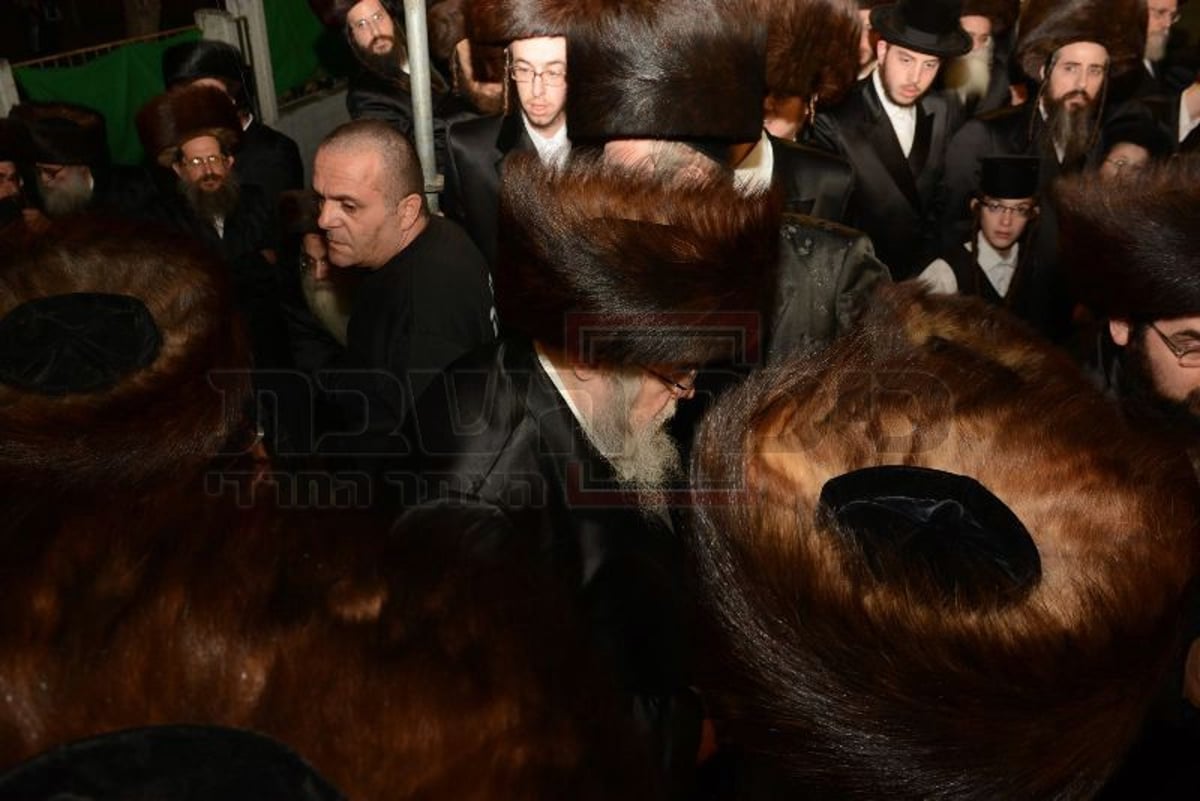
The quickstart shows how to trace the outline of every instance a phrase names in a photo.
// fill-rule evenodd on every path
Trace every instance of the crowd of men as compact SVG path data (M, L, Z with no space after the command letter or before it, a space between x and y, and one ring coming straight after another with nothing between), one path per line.
M326 134L306 171L295 142L256 119L252 76L237 47L200 39L165 51L162 92L136 113L144 165L110 163L103 115L75 103L22 102L0 124L0 536L9 556L0 639L0 800L205 792L220 798L841 798L1194 797L1199 790L1200 628L1192 583L1200 562L1200 490L1194 468L1200 392L1200 65L1171 34L1184 0L442 0L429 6L435 157L445 184L433 213L414 146L411 65L400 9L389 0L309 0L357 57L345 122Z

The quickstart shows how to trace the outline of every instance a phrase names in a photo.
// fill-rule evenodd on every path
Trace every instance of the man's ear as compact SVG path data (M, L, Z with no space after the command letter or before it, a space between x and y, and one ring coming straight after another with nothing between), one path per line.
M177 160L177 161L172 162L171 166L177 177L184 178L184 169L181 162Z
M887 42L880 38L876 43L876 57L878 62L883 63L887 51L889 46Z
M1109 321L1109 332L1112 339L1115 344L1120 347L1124 347L1130 342L1130 335L1132 328L1129 320L1113 319Z
M979 210L980 202L977 197L970 200L969 207L971 212L974 213Z
M227 155L227 169L232 169L235 162L235 156L231 153Z
M418 193L413 193L403 198L398 208L398 213L400 217L400 223L401 227L406 229L412 226L418 219L424 207L424 199L422 195Z
M571 371L575 378L582 382L587 382L599 378L601 374L599 370L592 366L583 364L573 363L571 366Z

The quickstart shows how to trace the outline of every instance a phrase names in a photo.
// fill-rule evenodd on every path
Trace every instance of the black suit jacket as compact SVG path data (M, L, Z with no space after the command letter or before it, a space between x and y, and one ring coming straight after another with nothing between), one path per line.
M280 193L286 190L302 189L304 185L304 170L297 143L284 134L255 120L243 133L241 143L235 155L234 169L243 184L254 184L262 189L269 203L277 203Z
M498 200L502 162L510 152L534 149L519 112L510 115L485 117L457 122L450 127L447 136L447 153L445 183L442 205L443 214L461 223L491 266L495 265L498 235Z
M817 116L808 136L814 145L846 157L854 168L856 208L854 226L870 235L877 253L898 280L912 276L927 264L937 251L935 202L943 168L951 114L944 98L927 94L917 105L916 133L911 154L906 158L870 78L861 80L841 104Z
M785 211L818 218L849 225L854 184L854 173L849 163L844 159L822 150L771 136L769 138L773 153L773 182L783 193Z
M688 688L690 679L686 655L683 552L665 519L643 515L618 485L611 465L593 446L540 363L531 342L513 338L482 348L455 363L420 399L409 431L423 484L423 498L481 502L502 511L544 570L567 588L602 665L630 699L632 716L667 776L680 777L692 772L699 731L698 707Z

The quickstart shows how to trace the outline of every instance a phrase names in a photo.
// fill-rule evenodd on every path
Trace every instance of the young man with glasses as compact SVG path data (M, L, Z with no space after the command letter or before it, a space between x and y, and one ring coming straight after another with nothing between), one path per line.
M501 170L510 153L534 150L543 163L562 163L570 149L566 117L568 82L566 40L557 24L540 16L536 4L518 1L505 3L472 3L467 6L467 34L473 43L504 48L509 71L504 114L457 122L448 130L445 188L442 198L443 213L462 224L492 266L496 263L498 199Z
M1038 159L1030 157L996 157L983 160L980 190L969 203L975 223L972 236L958 246L947 249L920 274L919 279L935 292L980 296L994 303L1008 306L1020 315L1020 289L1023 283L1016 278L1022 269L1028 269L1029 248L1022 251L1021 245L1039 213L1038 192Z

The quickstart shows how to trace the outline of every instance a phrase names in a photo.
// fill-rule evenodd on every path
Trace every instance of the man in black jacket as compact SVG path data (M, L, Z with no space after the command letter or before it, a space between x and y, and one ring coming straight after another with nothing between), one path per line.
M176 86L202 84L213 85L226 93L237 108L241 130L238 158L234 168L242 184L254 184L262 188L269 202L275 203L282 191L301 189L304 185L303 165L296 142L284 134L262 123L254 114L252 100L252 74L243 62L240 50L224 42L208 40L177 44L164 51L162 58L163 80L168 89Z
M514 90L518 101L506 114L462 121L452 125L447 134L447 159L443 210L447 216L461 222L492 266L496 260L497 222L499 187L503 161L513 152L536 151L543 162L560 161L569 153L566 118L567 73L566 42L560 27L539 13L541 3L516 1L496 4L473 3L467 8L468 34L473 43L506 47L510 84L509 104Z

